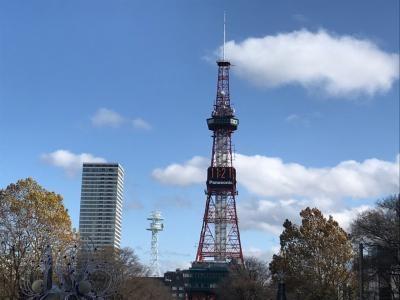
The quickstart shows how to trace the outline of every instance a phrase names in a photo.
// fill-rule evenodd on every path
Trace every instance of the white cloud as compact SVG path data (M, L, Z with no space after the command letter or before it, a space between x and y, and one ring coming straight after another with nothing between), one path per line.
M236 154L235 166L237 170L238 182L254 195L265 197L274 197L289 198L294 196L298 197L319 199L321 203L327 198L337 198L346 197L359 198L374 197L398 191L399 185L399 156L393 162L381 160L374 158L359 162L352 160L341 162L334 167L316 168L308 167L295 163L285 163L280 158L257 155L251 156ZM155 179L164 184L185 186L191 184L202 183L206 182L206 169L210 162L207 158L196 156L182 164L172 164L163 169L159 168L154 170L152 174Z
M298 213L307 206L312 206L312 201L297 201L293 199L272 202L267 200L254 201L250 203L245 203L238 206L238 211L240 215L240 230L253 229L259 230L278 236L282 233L283 229L282 225L285 219L288 219L295 223L300 224L301 219ZM341 227L347 231L350 229L350 224L357 216L359 214L372 207L366 205L362 205L357 207L353 207L348 209L339 209L335 212L323 211L325 217L326 219L330 215L338 222ZM252 256L268 262L271 261L273 254L279 253L280 245L278 244L270 247L266 250L251 246L243 249L243 252L246 257Z
M336 212L329 213L329 215L332 215L333 219L337 221L340 225L342 227L346 230L350 230L350 225L353 219L354 219L358 216L357 215L373 207L366 205L362 205L362 206L350 208L351 209L344 209L340 211Z
M294 163L285 163L279 158L258 155L250 156L237 154L235 162L238 183L252 195L250 199L238 199L238 212L241 229L255 229L265 231L277 235L282 231L282 223L287 218L295 222L300 221L299 212L307 206L320 208L326 216L330 214L338 221L340 225L347 229L352 219L360 212L369 207L365 205L350 208L346 206L345 200L351 198L355 199L376 198L397 192L399 188L399 163L400 155L393 161L386 161L373 158L362 162L350 161L344 161L332 167L318 168L312 168ZM197 156L182 164L173 164L163 169L157 169L153 171L153 177L164 184L184 186L192 184L205 184L206 178L206 170L209 163L208 159Z
M138 129L149 130L151 129L151 125L147 122L144 120L140 118L135 118L137 119L132 120L132 125L133 123L134 128Z
M348 230L353 219L360 213L371 207L367 205L363 205L350 208L344 207L343 199L335 199L335 201L329 201L328 205L319 205L318 199L294 199L280 200L263 200L265 199L257 200L244 201L240 198L237 205L240 224L240 228L243 230L247 230L254 229L270 233L274 235L279 235L283 229L282 225L285 219L288 219L295 223L299 224L301 219L299 215L300 211L307 207L316 207L322 211L326 218L330 215L338 222L340 226L346 230Z
M186 186L194 183L198 183L205 182L206 176L207 163L209 163L209 160L202 157L196 156L191 159L187 161L182 165L178 164L172 164L164 169L159 168L155 169L152 173L152 177L158 181L164 184L171 185Z
M297 222L299 211L305 207L300 205L300 201L294 200L291 204L287 205L280 201L260 200L243 201L241 198L237 203L240 226L242 230L254 229L271 233L278 236L282 231L282 226L283 222L286 218Z
M121 125L126 125L131 124L135 129L144 130L149 130L152 128L150 124L142 118L138 117L131 120L112 110L105 108L99 108L96 112L91 118L92 125L96 127L110 127L117 128L123 126Z
M73 176L77 174L81 169L84 162L106 162L105 158L97 157L93 156L92 154L88 153L75 154L67 150L60 149L50 153L42 154L40 159L47 164L62 168L68 176Z
M93 125L99 127L105 127L109 126L115 128L121 126L125 121L124 117L123 117L119 114L118 113L108 109L104 108L100 108L91 119Z
M369 40L346 35L342 36L335 35L323 30L314 33L305 29L297 31L267 36L260 38L249 38L241 42L229 41L226 45L226 54L235 66L234 70L241 76L261 86L272 87L288 84L298 84L304 87L321 89L331 96L344 96L361 94L372 95L379 92L385 92L389 90L394 82L399 76L398 64L399 58L398 54L383 51L373 42Z
M260 196L289 198L295 196L297 197L318 198L323 202L325 198L339 198L346 197L359 198L376 197L385 194L396 192L399 188L399 155L394 162L380 160L375 158L369 159L362 162L357 162L352 160L344 161L333 167L317 168L306 167L296 163L284 163L280 158L268 157L259 155L249 156L237 154L235 164L236 164L238 180L249 192Z
M275 254L279 253L280 249L280 245L278 245L270 247L268 250L263 250L259 248L256 247L252 247L244 248L243 251L245 258L250 257L254 257L268 263L272 260L272 256Z

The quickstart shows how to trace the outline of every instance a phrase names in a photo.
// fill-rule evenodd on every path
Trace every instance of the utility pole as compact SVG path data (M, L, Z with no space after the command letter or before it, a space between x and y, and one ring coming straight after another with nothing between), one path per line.
M396 204L396 209L398 220L398 227L397 246L397 265L393 268L395 269L393 273L394 276L397 276L397 279L399 283L398 288L398 299L400 299L400 194L397 195Z
M359 299L361 300L365 299L363 297L364 286L363 277L363 245L361 242L359 245Z
M283 272L279 272L278 275L278 285L277 300L286 300L286 294L284 278L284 274ZM299 294L297 294L298 296L299 298Z

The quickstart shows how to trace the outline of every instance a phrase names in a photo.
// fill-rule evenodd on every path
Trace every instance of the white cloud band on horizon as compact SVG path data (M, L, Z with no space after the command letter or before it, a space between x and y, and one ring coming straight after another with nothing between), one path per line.
M263 250L259 248L251 246L246 248L243 248L243 252L245 259L249 257L253 257L268 263L272 260L272 256L275 254L279 253L280 248L279 243L278 245L270 246L267 250Z
M380 196L384 193L397 191L399 187L399 154L394 162L380 160L375 158L367 159L362 162L358 162L353 160L343 161L333 167L316 168L308 167L295 163L285 163L280 158L261 156L262 155L249 156L238 154L236 156L236 166L238 174L238 181L250 192L256 195L271 197L291 197L296 196L313 198L318 197L340 198L345 197L360 198Z
M287 33L280 33L259 38L248 38L240 42L230 41L226 43L225 49L227 56L235 66L234 71L240 76L260 86L273 87L290 84L298 84L306 88L319 89L332 96L348 96L363 94L371 96L380 92L387 92L399 77L398 65L399 61L399 55L395 53L389 53L382 50L373 42L367 39L361 39L348 35L339 36L322 29L316 32L312 32L304 29Z
M321 210L326 218L330 215L337 221L342 228L349 230L352 220L360 213L372 207L364 204L349 208L344 207L342 199L336 199L333 201L325 201L322 206L318 205L318 199L300 199L291 198L283 200L272 199L268 200L264 199L245 201L241 201L237 204L238 210L238 214L240 218L240 228L243 230L249 230L254 229L270 233L278 236L282 231L282 224L286 218L295 223L300 224L300 211L307 207L315 207Z
M250 156L237 154L235 162L238 183L246 189L251 195L250 199L239 201L238 206L241 228L246 229L255 229L277 234L281 232L282 221L287 218L297 221L299 220L299 212L307 206L320 208L325 214L331 214L343 227L347 228L352 219L358 213L369 207L361 202L359 206L348 208L343 201L348 198L361 199L386 196L399 191L399 154L394 161L385 161L374 158L365 160L361 162L351 161L343 161L332 167L313 168L294 163L285 163L279 158L258 155ZM196 156L182 164L172 164L163 169L161 168L155 169L152 173L153 178L163 184L181 186L187 186L193 184L204 184L206 180L206 171L210 160L200 156Z
M42 161L50 165L57 167L62 168L68 176L72 177L76 175L82 168L83 162L90 163L102 163L107 161L104 158L95 156L89 153L83 153L77 154L73 153L68 150L61 149L50 153L46 153L41 155L40 157Z
M257 155L249 156L241 154L236 154L235 165L237 172L238 183L242 185L251 193L258 196L267 197L331 197L335 198L346 197L358 198L379 196L383 193L396 191L399 187L399 162L400 156L398 154L394 162L381 160L374 158L359 162L352 160L339 162L336 166L319 168L306 167L300 164L283 162L280 158ZM162 184L182 186L206 182L206 171L209 164L209 159L199 156L195 156L182 164L175 163L166 167L154 169L151 176Z

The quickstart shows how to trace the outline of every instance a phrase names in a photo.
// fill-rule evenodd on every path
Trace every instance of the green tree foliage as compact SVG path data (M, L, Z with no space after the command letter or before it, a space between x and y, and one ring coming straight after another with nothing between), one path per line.
M20 180L15 184L11 184L4 189L0 189L0 298L18 299L19 288L20 280L31 271L32 262L39 260L43 250L48 243L51 243L55 254L67 243L71 241L73 237L70 218L63 204L61 196L52 192L47 191L31 178Z
M327 220L318 209L305 208L300 214L302 221L300 227L287 220L283 224L284 230L280 237L280 251L279 255L274 255L270 265L270 269L275 279L283 272L288 293L294 294L301 299L307 300L332 299L340 299L344 287L351 284L353 275L350 266L353 256L352 246L348 235L330 215Z
M274 292L271 288L271 274L266 263L254 257L249 257L245 259L245 264L244 268L240 267L233 268L225 279L218 285L217 292L218 299L241 300L264 300L273 298Z

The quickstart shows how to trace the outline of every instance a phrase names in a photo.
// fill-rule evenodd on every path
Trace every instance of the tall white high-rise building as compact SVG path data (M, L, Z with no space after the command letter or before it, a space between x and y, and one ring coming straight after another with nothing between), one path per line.
M122 223L123 187L124 171L121 165L117 163L83 163L80 211L80 220L79 222L80 234L82 238L88 238L93 242L96 247L112 246L116 248L120 247Z

